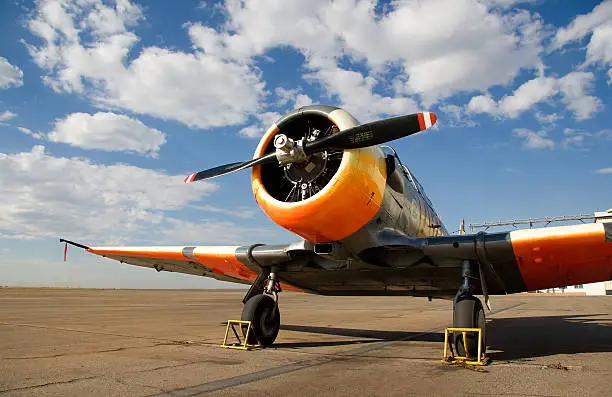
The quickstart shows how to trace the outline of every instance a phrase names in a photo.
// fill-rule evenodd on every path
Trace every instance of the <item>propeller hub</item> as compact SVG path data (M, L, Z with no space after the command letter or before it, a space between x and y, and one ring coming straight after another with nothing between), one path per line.
M283 134L278 134L274 140L274 145L276 149L275 154L280 165L284 165L304 162L308 160L309 156L305 153L303 145L303 139L295 141Z

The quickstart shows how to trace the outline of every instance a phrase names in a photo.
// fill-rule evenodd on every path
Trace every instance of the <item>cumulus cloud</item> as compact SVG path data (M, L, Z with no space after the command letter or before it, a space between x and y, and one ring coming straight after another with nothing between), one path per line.
M97 104L109 107L120 108L169 120L176 120L194 128L208 128L242 123L261 107L260 98L264 91L264 85L257 71L248 65L201 51L190 53L165 49L153 46L146 47L128 59L128 55L139 39L130 29L143 18L140 8L126 0L119 1L113 5L107 5L100 0L93 0L85 2L66 2L58 0L50 0L39 2L33 18L28 21L29 30L39 38L41 43L30 43L28 49L35 62L48 73L43 80L57 92L86 94Z
M162 171L156 171L123 164L111 165L99 165L85 159L56 157L46 153L44 146L34 146L31 151L12 154L0 154L0 234L2 238L33 238L67 236L89 240L106 240L111 236L115 239L144 237L154 227L162 228L167 220L165 211L175 211L197 202L217 188L215 184L206 182L190 185L182 183L184 176L169 175ZM205 233L206 228L202 226L201 231Z
M606 174L612 174L612 167L608 168L604 168L597 170L597 173Z
M45 139L46 138L44 134L39 132L35 132L25 127L20 126L16 128L21 132L27 135L31 136L36 139L41 140Z
M475 113L488 113L492 115L515 118L536 104L549 98L557 92L556 84L556 80L552 78L541 77L537 77L526 82L520 86L510 95L505 96L497 102L489 95L481 95L472 98L468 104L468 110Z
M18 87L23 85L23 74L22 70L18 67L13 65L5 58L0 56L0 89L5 89L13 87Z
M311 98L307 95L302 93L301 87L293 89L286 89L282 87L277 87L274 92L277 98L277 105L282 106L290 105L291 109L296 109L305 106L311 105L313 102Z
M328 65L304 77L308 80L320 83L328 95L338 97L343 107L360 118L361 123L371 121L382 115L391 115L416 112L419 108L415 100L404 96L384 96L373 92L378 80L370 76L364 76L361 72L348 70L330 65Z
M7 121L16 117L18 115L10 111L5 111L1 113L0 114L0 122L2 122Z
M587 94L594 89L594 77L593 73L587 72L571 72L559 80L559 87L563 97L563 100L568 108L573 111L577 120L584 120L590 118L595 113L603 109L603 105L597 97Z
M552 113L546 114L539 111L535 113L535 116L538 121L543 124L553 124L557 121L563 118L563 116L557 113Z
M239 131L239 135L248 138L257 139L261 138L267 129L283 115L277 112L263 112L255 115L254 119L254 123L244 128Z
M56 120L53 129L48 135L49 141L66 143L75 146L88 149L98 149L108 151L127 151L156 156L160 148L166 141L165 134L156 129L148 127L139 120L123 115L106 112L99 112L92 115L84 113L72 113L61 119Z
M571 72L561 78L543 77L537 77L526 82L520 86L511 94L503 97L498 102L489 94L472 97L467 106L468 111L475 113L487 113L491 115L501 117L516 118L537 104L552 99L556 94L561 94L562 100L566 107L573 112L576 120L584 120L590 118L604 107L601 101L596 97L589 94L594 88L594 75L589 72Z
M582 40L588 35L592 35L586 47L586 56L585 65L596 64L598 63L607 66L612 65L612 1L604 1L593 9L590 13L578 16L567 26L558 29L552 44L553 48L558 49L570 43Z
M461 91L484 90L493 85L509 83L523 69L539 68L543 26L540 17L525 10L515 10L510 13L499 13L496 7L518 3L514 1L488 2L473 0L433 0L426 2L394 2L382 13L377 12L377 2L373 0L314 0L309 2L226 2L224 8L226 23L219 30L197 23L188 25L188 35L199 53L237 65L244 65L273 48L289 47L300 52L305 58L304 67L308 72L309 81L318 83L343 106L356 113L357 117L368 120L384 113L400 113L411 110L419 96L427 106L440 99ZM400 77L389 83L388 68L400 73ZM346 62L362 65L361 70L354 70L345 66Z
M604 1L593 9L593 11L587 14L579 15L567 26L558 29L553 41L553 46L558 49L568 43L582 39L596 28L609 22L612 20L612 2L608 1Z
M592 134L584 131L570 128L566 128L563 132L565 138L561 142L561 146L565 148L575 147L576 148L584 148L585 139L592 136Z
M523 139L523 147L530 149L552 149L556 146L553 140L547 137L547 133L544 131L535 132L531 130L524 128L518 128L513 130L515 137Z

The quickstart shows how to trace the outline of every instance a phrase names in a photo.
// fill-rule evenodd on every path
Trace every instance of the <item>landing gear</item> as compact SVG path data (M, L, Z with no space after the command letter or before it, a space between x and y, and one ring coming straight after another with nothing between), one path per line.
M478 263L473 261L465 261L463 264L463 284L459 290L454 300L453 327L468 328L482 328L482 354L484 354L486 347L486 322L484 309L480 300L472 294L473 290L471 284L472 280L477 279L478 269ZM466 334L466 344L461 333L455 333L454 338L454 346L455 350L459 356L468 356L474 358L478 358L478 335L474 333L470 333Z
M486 328L485 313L480 300L472 295L461 295L455 305L453 319L453 327L468 328L482 328L482 354L486 349ZM454 338L454 346L455 350L459 356L468 356L474 358L478 358L478 334L474 333L466 333L466 345L464 346L463 334L459 333L455 333Z
M278 334L280 327L280 312L278 306L278 293L282 291L280 287L280 283L277 278L275 268L269 274L264 288L263 293L254 295L248 299L244 305L241 317L241 320L251 321L252 333L250 334L248 343L253 344L259 343L264 346L269 346L273 344Z

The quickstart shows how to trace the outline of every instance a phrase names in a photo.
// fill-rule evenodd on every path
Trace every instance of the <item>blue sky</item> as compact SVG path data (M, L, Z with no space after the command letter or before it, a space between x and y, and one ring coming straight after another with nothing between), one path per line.
M424 110L437 112L439 124L433 130L392 143L405 163L414 170L450 231L456 230L462 217L471 222L503 219L590 213L612 207L612 94L612 2L551 0L447 0L383 2L357 0L285 2L253 1L181 1L176 3L85 0L75 1L3 2L0 14L0 258L0 285L58 285L108 287L209 287L223 284L196 277L164 274L115 263L71 250L64 264L57 236L95 245L112 244L151 245L276 243L293 241L293 236L270 222L254 203L248 171L207 182L184 186L182 178L194 171L251 157L261 133L283 113L305 104L320 103L342 106L362 122Z

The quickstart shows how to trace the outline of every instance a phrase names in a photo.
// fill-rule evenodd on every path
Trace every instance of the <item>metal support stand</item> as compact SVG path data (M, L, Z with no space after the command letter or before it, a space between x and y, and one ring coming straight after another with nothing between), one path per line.
M488 364L491 360L483 353L482 338L482 328L445 328L445 334L444 349L442 363L447 364L462 364L478 366L483 366ZM467 346L467 333L477 333L478 339L478 344L477 357L470 357L466 349L466 356L456 356L450 342L449 334L456 332L462 334L464 346Z
M258 341L257 344L249 344L248 342L250 333L253 332L252 329L251 321L235 320L228 320L224 339L223 343L220 347L242 350L248 350L262 346ZM228 343L228 338L230 329L232 330L235 337L237 343ZM236 325L240 331L242 338L236 330Z

